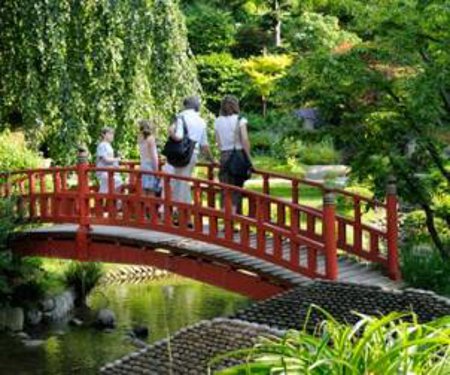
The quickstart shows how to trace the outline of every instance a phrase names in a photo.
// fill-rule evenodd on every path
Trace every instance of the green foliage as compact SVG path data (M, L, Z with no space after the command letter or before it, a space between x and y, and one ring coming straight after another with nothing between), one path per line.
M29 149L26 144L23 135L19 133L12 133L8 131L0 132L0 171L10 171L31 168L41 167L43 163L42 158L35 152Z
M290 330L281 338L263 338L251 349L243 350L216 358L212 364L215 364L228 357L237 357L245 360L246 364L222 371L216 373L222 375L243 374L302 374L321 375L354 374L394 374L401 373L419 375L446 374L450 369L450 321L448 316L430 322L420 324L415 314L392 313L381 317L374 317L358 314L361 320L352 326L340 323L322 309L315 307L327 318L318 326L315 334L308 333L305 329L298 331Z
M401 272L403 278L408 285L418 288L431 290L444 295L450 296L450 262L443 259L429 241L422 243L418 242L413 244L409 240L408 243L401 248Z
M355 34L341 29L338 18L332 16L309 12L306 12L291 20L288 26L289 32L287 38L293 50L300 52L306 52L321 49L331 50L345 43L351 45L360 42L359 37Z
M74 288L77 297L76 304L79 306L86 304L86 299L91 290L96 286L104 274L103 268L101 263L90 262L86 263L74 261L70 263L64 273L65 282L67 286Z
M263 104L263 115L266 116L266 111L267 101L269 97L276 88L276 84L286 73L287 68L291 65L293 60L291 56L284 54L286 55L269 55L257 56L249 59L243 63L243 69L250 79L253 87L258 94L262 98Z
M431 240L426 224L426 216L424 212L418 210L408 213L405 217L402 228L404 240L401 249L401 269L404 280L410 285L414 287L433 290L438 293L445 294L450 296L450 261L442 258ZM450 244L450 229L445 220L438 218L435 221L436 227L441 236L442 240L448 245Z
M23 127L36 144L45 142L49 147L51 157L59 163L74 162L77 144L84 143L94 147L103 126L112 126L116 128L118 147L126 154L135 147L136 119L142 117L156 117L160 126L166 127L164 121L168 119L179 106L183 96L199 92L195 68L188 56L188 48L184 20L174 0L133 2L123 0L115 1L69 1L51 0L46 2L24 2L13 1L1 2L0 13L2 24L0 31L0 44L9 52L0 54L0 126L5 127Z
M296 140L288 137L283 143L283 148L285 151L285 158L293 158L304 164L311 165L317 165L338 164L340 161L340 156L339 152L335 150L332 140L328 138L323 140L319 143L307 143L300 140Z
M0 202L0 306L13 306L28 307L37 303L44 295L50 285L54 285L58 281L43 269L41 260L37 258L24 258L16 255L8 249L8 239L11 233L15 230L19 223L13 212L14 201L3 199Z
M232 49L233 54L238 57L243 58L248 58L252 56L259 55L270 46L271 42L270 34L263 28L259 24L250 23L252 24L244 25L238 29L236 36L236 42Z
M194 54L203 55L228 51L235 41L236 26L232 14L220 8L204 3L196 3L187 9L187 15L188 37L191 48Z
M214 53L209 55L199 56L196 58L199 78L200 82L205 93L206 104L208 109L212 112L218 114L220 107L220 102L225 95L234 95L239 98L242 98L246 91L246 83L245 76L242 71L240 60L234 59L229 53Z
M384 195L388 174L396 175L398 182L398 191L403 200L423 210L427 216L427 229L436 247L444 258L450 258L450 248L445 244L436 228L441 211L435 210L436 198L448 196L450 177L449 171L445 166L442 153L445 144L439 136L450 121L450 75L447 68L450 62L449 35L450 9L441 1L422 2L414 0L406 2L399 0L390 3L388 8L382 1L374 1L352 9L352 20L346 25L362 39L360 43L340 49L328 50L321 48L299 56L283 83L284 89L278 100L294 107L301 103L306 103L319 109L325 123L334 127L330 129L338 146L344 146L354 176L357 180L370 182L378 196ZM408 144L414 140L416 144L415 152L407 153ZM444 215L443 220L450 224L450 216Z

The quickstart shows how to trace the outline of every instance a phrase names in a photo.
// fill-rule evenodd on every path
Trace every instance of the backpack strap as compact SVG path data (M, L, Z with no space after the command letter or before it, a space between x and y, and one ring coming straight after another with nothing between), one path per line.
M236 125L234 131L233 148L235 150L236 150L236 146L237 140L241 137L240 128L240 122L242 118L239 116L238 116Z
M187 138L189 135L189 133L186 121L185 116L181 116L182 123L183 127L184 134Z

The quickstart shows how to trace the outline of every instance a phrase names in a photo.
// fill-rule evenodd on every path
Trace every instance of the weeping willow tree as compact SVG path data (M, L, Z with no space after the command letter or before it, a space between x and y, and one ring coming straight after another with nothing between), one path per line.
M136 129L136 120L140 117L154 117L162 128L180 105L181 97L200 92L195 67L189 56L184 19L175 0L43 0L35 1L5 0L0 3L0 126L23 129L36 146L43 144L48 146L50 156L60 163L73 162L77 144L84 143L94 147L102 127L109 126L116 128L117 146L128 155L134 148Z

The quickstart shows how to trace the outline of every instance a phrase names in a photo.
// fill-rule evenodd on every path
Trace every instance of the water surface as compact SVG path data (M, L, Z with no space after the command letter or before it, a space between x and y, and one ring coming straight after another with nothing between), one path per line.
M111 333L100 332L90 327L75 327L64 324L54 325L37 337L45 340L42 346L27 349L19 340L0 333L0 374L43 374L47 375L66 374L97 374L100 367L106 363L115 360L136 349L125 335L133 325L143 325L148 327L150 335L146 341L150 343L165 337L181 328L204 319L228 315L248 304L249 300L244 297L204 284L178 277L171 277L163 281L151 281L135 285L128 284L103 286L96 289L89 299L89 304L94 310L105 307L115 311L119 326Z

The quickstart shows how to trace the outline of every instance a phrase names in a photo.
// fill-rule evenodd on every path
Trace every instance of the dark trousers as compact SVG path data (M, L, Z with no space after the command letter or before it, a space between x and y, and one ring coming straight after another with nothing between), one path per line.
M222 183L242 187L244 186L244 180L232 176L224 166L231 155L233 151L231 150L229 151L222 151L221 154L220 160L219 181ZM242 193L234 191L232 194L232 204L236 209L237 213L242 213ZM224 197L222 192L222 207L224 207ZM245 151L239 150L236 151L242 153Z

